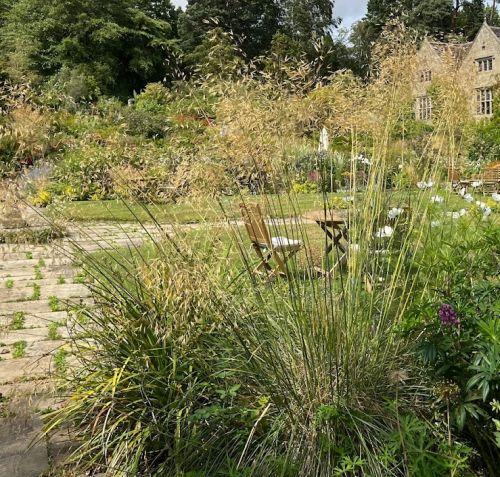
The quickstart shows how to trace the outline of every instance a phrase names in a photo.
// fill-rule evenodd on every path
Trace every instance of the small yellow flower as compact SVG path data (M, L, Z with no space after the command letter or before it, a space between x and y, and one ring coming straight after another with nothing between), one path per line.
M64 195L69 198L75 197L76 193L75 189L71 186L66 186L64 190Z
M37 194L32 200L33 205L40 207L45 207L49 205L52 201L53 197L51 192L47 191L48 190L40 189Z

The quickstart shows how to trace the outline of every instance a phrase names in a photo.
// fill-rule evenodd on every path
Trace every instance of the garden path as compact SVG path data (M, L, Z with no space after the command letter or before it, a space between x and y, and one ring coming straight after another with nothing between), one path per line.
M36 441L42 426L41 414L62 404L55 385L55 377L67 367L70 354L68 339L72 329L77 323L75 310L82 305L91 305L90 291L82 282L77 265L70 256L75 244L88 252L105 248L142 243L148 234L140 225L136 224L96 224L69 228L69 237L44 245L17 244L13 245L0 244L0 477L40 477L68 451L70 444L69 435L57 434L49 441ZM152 225L149 230L154 233Z

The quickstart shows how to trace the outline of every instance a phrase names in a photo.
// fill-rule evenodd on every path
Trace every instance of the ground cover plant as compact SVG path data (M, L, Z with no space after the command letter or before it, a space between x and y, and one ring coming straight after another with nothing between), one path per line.
M141 209L157 229L149 243L140 248L102 250L97 254L79 253L97 307L80 309L80 332L74 336L73 354L78 364L64 374L68 400L62 408L46 416L46 432L70 424L80 442L70 461L78 470L122 475L189 476L356 476L448 476L494 475L498 450L495 394L498 388L498 329L495 311L495 271L498 267L498 197L450 190L443 180L449 163L460 159L467 121L451 76L448 94L438 91L433 132L419 137L420 147L401 139L411 110L412 46L396 35L386 46L392 52L381 56L376 79L365 85L344 73L326 86L308 90L307 77L291 78L275 93L274 83L258 85L253 76L231 83L215 84L214 90L228 92L215 107L219 123L205 131L210 140L200 146L203 161L188 168L190 194L209 193L220 200L201 213L197 227L155 222L154 213ZM241 223L235 222L235 204L261 201L268 216L284 219L271 221L272 235L298 238L305 246L287 270L287 277L270 281L253 273L257 261ZM322 210L342 206L349 216L348 255L331 273L318 274L317 267L328 268L341 256L324 257L325 236L317 225L303 222L302 211L317 207ZM305 130L313 137L324 123L346 140L342 173L333 175L334 156L310 149L315 177L289 166L304 144ZM312 181L318 193L304 196L298 184L307 188ZM339 196L330 194L335 180L345 189ZM467 269L464 255L477 263ZM140 204L126 210L140 210Z

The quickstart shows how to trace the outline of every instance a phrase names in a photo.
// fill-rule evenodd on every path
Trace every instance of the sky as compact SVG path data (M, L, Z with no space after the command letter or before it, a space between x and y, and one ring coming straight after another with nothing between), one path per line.
M348 28L356 21L363 17L366 11L367 0L335 0L335 15L343 19L341 27ZM173 4L183 7L187 4L187 0L173 0Z

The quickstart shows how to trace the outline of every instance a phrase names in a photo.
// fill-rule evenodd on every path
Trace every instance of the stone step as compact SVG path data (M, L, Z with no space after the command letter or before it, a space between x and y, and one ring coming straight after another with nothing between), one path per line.
M35 314L25 314L24 319L23 328L29 329L32 328L42 328L47 326L54 322L65 323L68 319L68 313L65 311L61 311L59 312L51 312ZM13 318L13 314L8 314L6 315L0 315L0 329L6 329L10 327ZM0 341L2 341L2 336L0 333Z
M45 277L42 273L43 279L35 279L33 275L25 276L20 276L15 279L13 277L0 279L0 292L8 290L7 286L10 279L13 283L13 288L20 288L30 286L34 283L38 284L42 287L52 285L57 285L61 284L59 279L64 278L65 284L72 283L74 278L77 273L75 269L71 268L66 270L57 277Z
M56 390L56 386L54 382L45 378L41 378L41 379L24 382L18 382L3 384L0 385L0 393L4 398L27 397L33 400L39 396L42 396L54 394Z
M25 341L27 344L27 355L33 355L29 351L32 344L42 341L50 341L54 342L60 340L51 340L48 336L49 331L47 327L24 329L14 331L10 331L4 335L0 335L0 340L2 343L4 348L12 346L15 342ZM58 337L65 339L69 339L69 333L66 326L60 326L57 330Z
M23 380L28 380L44 378L50 376L54 371L53 357L50 355L44 355L38 359L34 359L31 357L27 357L16 359L4 359L0 360L0 383L3 384L15 382Z
M36 300L34 301L15 302L5 303L0 303L0 315L9 315L16 312L23 312L27 314L36 315L53 311L50 306L48 300ZM69 307L84 305L92 305L92 299L88 297L79 299L76 298L72 299L60 304L64 311Z
M67 252L65 249L55 249L51 251L24 251L0 253L0 264L4 261L13 261L31 259L39 260L42 259L56 258L61 256L65 256Z
M62 265L68 265L72 263L71 259L66 257L58 256L54 258L44 258L42 263L39 259L28 259L18 260L4 261L0 262L0 270L4 271L9 270L14 270L18 269L29 268L33 269L37 266L43 270L45 268L58 267Z
M84 250L96 250L100 248L104 248L107 249L111 248L131 246L136 245L136 246L140 245L149 238L145 237L135 237L130 240L126 238L119 238L115 240L104 240L100 239L96 240L87 240L81 241L76 244L79 247Z
M49 339L42 340L28 341L26 335L24 338L13 342L11 344L1 343L6 345L1 347L1 352L2 362L11 361L17 361L29 358L35 363L41 358L45 356L52 355L57 352L60 348L66 344L66 340L47 340ZM24 354L20 357L14 357L13 353L16 349L15 343L19 343L21 342L25 342Z
M39 291L41 300L47 299L52 296L55 296L60 299L65 299L77 297L86 297L90 296L90 292L86 286L81 284L72 284L52 285L42 286L37 283L33 285L40 286ZM34 292L34 286L25 286L23 287L16 287L6 290L0 290L0 303L15 302L29 300Z
M14 415L0 423L0 476L5 477L38 477L42 475L46 475L50 467L47 444L44 439L39 439L40 432L42 431L43 425L39 417L30 413L29 406L21 416Z
M16 244L0 244L0 255L8 253L24 253L30 252L40 254L45 254L50 255L56 250L60 247L59 242L54 242L54 243L43 245L28 244L24 243Z
M35 277L35 267L28 267L26 268L18 268L8 269L4 270L0 269L0 280L4 280L10 278L15 279L21 277L28 279L31 277ZM40 267L40 272L43 278L56 278L62 274L67 273L73 269L72 264L68 263L57 266L45 267Z

